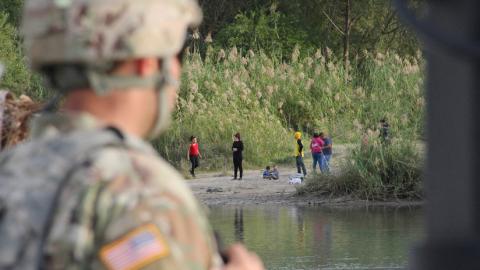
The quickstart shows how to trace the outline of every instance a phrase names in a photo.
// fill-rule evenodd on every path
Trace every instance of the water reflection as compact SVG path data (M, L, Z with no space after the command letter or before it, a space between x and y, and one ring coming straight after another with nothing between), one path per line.
M243 208L235 208L234 228L235 232L235 240L238 242L243 242L244 240L243 233L244 235L243 220Z
M260 255L269 269L396 269L405 268L409 246L423 236L422 227L422 218L423 214L421 209L400 209L382 208L354 210L342 209L328 209L304 207L286 207L266 206L264 207L232 208L216 208L212 209L210 218L215 229L220 232L227 243L241 241Z
M332 246L332 229L331 224L328 219L324 215L319 215L315 218L313 227L315 243L315 248L319 250L321 255L322 253L326 258L330 257Z

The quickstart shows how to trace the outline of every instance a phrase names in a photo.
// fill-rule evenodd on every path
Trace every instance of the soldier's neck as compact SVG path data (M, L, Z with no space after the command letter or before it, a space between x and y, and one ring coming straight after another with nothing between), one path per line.
M94 92L87 90L82 91L74 91L68 94L62 107L62 111L77 113L88 113L94 117L102 124L106 126L113 126L126 133L139 137L144 137L150 129L155 117L155 112L151 113L144 107L138 104L140 101L134 96L125 92L115 91L108 95L102 96L97 96Z

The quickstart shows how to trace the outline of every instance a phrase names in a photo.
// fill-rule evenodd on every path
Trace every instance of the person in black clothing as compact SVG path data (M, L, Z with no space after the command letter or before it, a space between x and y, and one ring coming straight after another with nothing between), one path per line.
M238 170L240 171L239 180L242 180L243 174L242 162L243 158L242 154L243 148L243 143L241 140L240 133L236 133L234 136L234 141L232 147L233 156L234 172L234 176L233 180L237 180L237 174Z
M386 119L384 118L380 120L380 132L379 136L382 142L382 143L386 144L389 143L390 138L389 135L389 129L390 127Z

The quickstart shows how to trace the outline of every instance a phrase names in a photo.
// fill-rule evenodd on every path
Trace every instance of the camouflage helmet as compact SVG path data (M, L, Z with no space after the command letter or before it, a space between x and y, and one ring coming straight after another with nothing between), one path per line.
M201 21L201 11L195 0L27 0L24 9L23 32L27 55L34 69L38 69L43 66L64 63L84 63L88 65L95 65L110 61L143 57L153 57L166 58L176 55L181 49L185 40L187 27L198 25Z
M135 87L156 89L158 93L158 110L155 124L150 132L149 137L154 138L169 126L170 120L167 86L178 87L178 82L171 77L170 70L171 60L181 51L186 38L187 28L196 26L201 22L202 14L196 0L26 0L24 8L23 32L27 55L33 68L45 72L46 68L61 66L54 75L50 74L50 81L59 92L71 90L70 83L88 81L90 88L100 95L112 90L120 90ZM110 67L119 60L155 57L164 59L162 69L153 76L146 78L138 76L117 76L110 74ZM83 72L78 72L69 65L80 65Z

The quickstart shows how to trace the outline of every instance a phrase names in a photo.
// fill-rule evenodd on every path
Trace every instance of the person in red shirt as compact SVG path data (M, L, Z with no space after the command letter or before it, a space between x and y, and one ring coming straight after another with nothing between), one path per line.
M200 153L198 144L197 139L195 136L191 136L190 141L191 139L191 143L189 147L187 158L190 160L191 164L191 168L190 172L193 178L194 176L195 178L195 170L199 165L199 158L201 158L201 153Z

